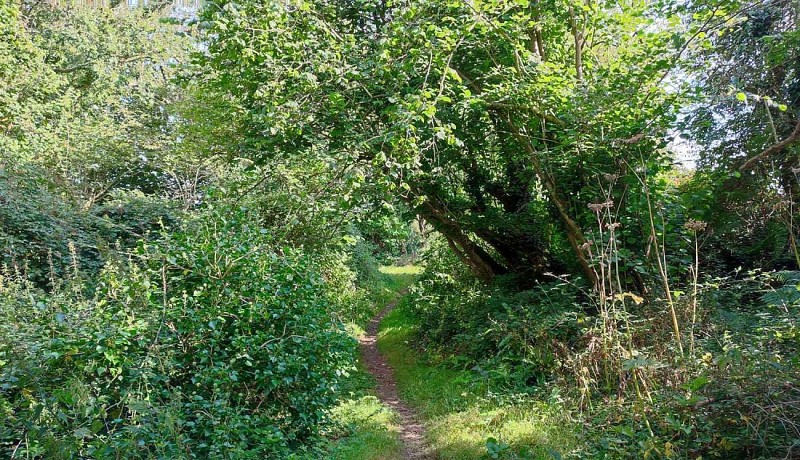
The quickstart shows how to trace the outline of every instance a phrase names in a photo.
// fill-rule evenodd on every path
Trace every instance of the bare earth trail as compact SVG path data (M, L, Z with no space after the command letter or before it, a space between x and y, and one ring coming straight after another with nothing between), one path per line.
M366 330L366 334L359 342L364 363L369 372L375 377L377 384L376 390L378 398L383 404L392 409L399 415L400 421L399 433L403 448L403 458L417 460L434 458L426 451L424 439L424 426L420 423L418 414L399 398L393 371L379 351L377 345L378 328L381 321L396 305L398 301L394 301L389 304L371 320Z

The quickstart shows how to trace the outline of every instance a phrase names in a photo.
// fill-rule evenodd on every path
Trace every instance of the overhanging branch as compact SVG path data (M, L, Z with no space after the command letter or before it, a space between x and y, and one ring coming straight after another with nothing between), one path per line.
M758 154L748 160L739 167L739 171L742 172L752 169L756 164L764 159L785 149L800 140L800 119L796 125L792 133L785 139L767 148Z

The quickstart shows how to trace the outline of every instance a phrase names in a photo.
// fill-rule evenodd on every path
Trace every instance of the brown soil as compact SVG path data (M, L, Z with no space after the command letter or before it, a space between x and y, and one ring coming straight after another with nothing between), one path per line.
M379 323L395 306L397 302L392 302L372 319L367 328L366 334L360 341L363 360L368 370L375 378L377 382L377 395L381 402L392 409L399 415L400 421L399 433L403 446L403 458L417 460L429 459L433 458L426 450L424 442L424 427L419 421L418 414L399 398L395 379L391 368L377 349L377 334Z

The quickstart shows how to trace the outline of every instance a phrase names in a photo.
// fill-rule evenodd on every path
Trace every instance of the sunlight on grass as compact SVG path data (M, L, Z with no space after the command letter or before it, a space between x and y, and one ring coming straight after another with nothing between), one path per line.
M407 265L403 266L381 266L378 270L382 273L392 275L417 275L421 273L423 269L421 266L411 265Z
M383 321L378 340L379 348L394 369L401 397L418 410L426 422L428 441L440 458L453 459L465 459L486 458L486 440L491 437L502 443L507 444L509 453L527 450L533 458L554 459L552 452L568 452L575 442L572 427L567 419L559 413L559 408L544 402L530 401L516 403L500 402L485 397L485 389L475 385L470 373L426 364L417 356L419 352L410 348L409 343L413 338L413 321L404 307L400 306Z
M419 266L408 265L406 266L383 266L378 269L384 276L384 284L383 288L384 296L378 301L379 305L396 299L397 293L411 285L416 279L418 275L422 272L423 268Z
M331 420L336 428L324 436L330 440L322 458L341 460L398 460L402 458L397 424L399 419L396 414L381 404L374 394L375 381L372 375L367 372L359 360L357 368L349 377L341 393L349 396L331 410Z
M382 405L374 395L375 381L359 362L356 369L347 381L349 388L343 389L343 393L350 393L350 398L341 402L331 412L332 421L339 427L338 432L326 435L331 440L327 448L324 458L339 460L400 460L402 456L397 424L398 419L396 414ZM373 314L379 312L390 302L396 300L399 292L413 283L422 269L416 266L385 266L379 268L382 275L378 279L378 284L371 294L374 309ZM366 335L365 326L348 321L344 326L348 334L357 339Z
M569 427L553 408L541 403L532 403L516 405L509 405L493 409L490 401L477 401L465 410L449 413L434 417L429 427L429 436L435 449L443 458L454 459L473 459L486 455L486 440L490 437L509 445L509 450L513 451L527 448L533 458L553 459L551 452L566 452L565 448L573 443Z
M332 417L335 422L349 429L353 434L337 441L331 451L327 453L326 458L341 460L392 460L401 458L401 446L397 432L397 415L382 406L375 396L364 396L359 398L344 401L332 411Z
M357 340L365 336L366 332L364 328L352 321L344 323L345 332L350 336Z

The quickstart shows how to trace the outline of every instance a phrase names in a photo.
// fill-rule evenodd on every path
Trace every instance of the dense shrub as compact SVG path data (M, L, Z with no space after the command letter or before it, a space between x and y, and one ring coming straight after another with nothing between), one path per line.
M117 262L104 268L95 295L87 299L77 287L46 295L24 281L5 276L2 281L0 311L0 451L52 458L79 456L141 458L270 458L285 456L312 441L352 360L353 343L331 318L329 297L317 263L299 250L281 247L249 212L239 211L203 215L160 243L141 246L129 262Z
M83 259L85 267L97 268L98 262L97 253L90 248L94 247L91 230L95 222L92 217L50 190L46 179L34 171L21 168L7 169L0 166L0 231L0 244L3 263L17 269L30 279L43 284L51 275L60 276L64 267L73 263L72 256ZM73 246L72 251L69 246L70 241Z
M359 284L374 284L381 275L379 271L379 263L375 256L379 249L374 244L357 234L353 239L352 248L348 262L349 267L355 275Z
M538 285L533 289L515 293L502 286L502 280L491 286L478 282L446 248L440 247L428 253L426 270L413 290L409 301L420 325L420 334L430 348L449 354L456 353L470 358L468 363L496 382L523 390L547 379L558 368L556 348L562 342L568 343L575 334L581 309L576 303L577 294L572 286L559 282Z
M55 287L50 284L76 268L93 276L103 267L105 254L117 245L128 250L141 241L177 224L180 214L172 201L135 192L116 191L102 204L86 209L65 198L47 178L44 170L30 166L19 166L4 168L0 165L0 261L39 286Z
M691 324L691 296L680 296L675 304L684 333L685 356L676 347L666 303L656 298L646 302L631 293L599 310L585 308L592 299L569 283L554 282L523 291L513 291L499 279L490 285L476 281L450 252L439 251L428 252L426 271L413 290L409 304L417 319L420 342L434 356L442 356L455 365L473 369L476 382L486 382L493 388L540 394L559 394L583 427L584 445L573 453L580 458L771 458L793 452L799 444L800 394L800 341L797 326L800 315L800 276L795 272L770 273L752 272L708 281L699 287L697 323Z

